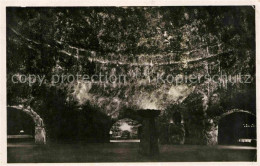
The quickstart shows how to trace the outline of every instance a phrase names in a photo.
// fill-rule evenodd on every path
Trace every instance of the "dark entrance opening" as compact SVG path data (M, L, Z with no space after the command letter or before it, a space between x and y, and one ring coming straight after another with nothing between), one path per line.
M218 143L222 145L255 145L256 143L256 117L252 115L246 113L242 113L240 112L238 113L233 113L224 117L219 121L218 130Z
M34 142L35 128L35 124L31 116L20 110L19 110L12 108L8 108L7 113L7 134L8 142L19 142L30 141Z

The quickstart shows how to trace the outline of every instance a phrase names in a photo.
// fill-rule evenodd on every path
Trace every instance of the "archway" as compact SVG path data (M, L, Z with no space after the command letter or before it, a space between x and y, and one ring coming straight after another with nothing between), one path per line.
M33 119L27 114L21 111L13 111L12 109L8 109L7 114L7 128L8 142L19 142L21 141L26 142L24 141L29 142L34 141L35 129L35 125Z
M122 119L118 120L117 120L112 126L110 130L110 142L140 142L140 139L141 125L138 121L127 118Z
M239 110L232 110L225 113L219 117L218 122L218 144L223 145L255 145L256 137L256 116L250 112L249 111Z
M168 129L167 134L168 132L168 143L173 144L184 144L185 140L185 132L183 116L180 111L176 111L174 112L173 112L171 117L170 122L168 125Z
M30 108L25 108L22 106L8 106L7 109L7 134L9 139L21 138L32 139L37 144L46 144L46 136L45 127L42 118L35 112Z

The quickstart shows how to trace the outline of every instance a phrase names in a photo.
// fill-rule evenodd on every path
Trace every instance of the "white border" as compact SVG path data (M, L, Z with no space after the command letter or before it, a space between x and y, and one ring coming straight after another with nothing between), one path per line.
M176 0L124 0L106 0L108 1L100 0L91 1L77 0L70 1L68 0L45 0L47 1L41 0L3 0L3 4L7 6L201 6L216 5L220 6L229 5L255 5L257 2L257 0L230 0L226 1L222 0L182 0L184 1Z
M0 53L0 77L1 75L0 83L1 87L0 100L0 137L0 165L7 165L7 146L6 123L6 54L6 6L23 6L21 7L29 6L226 6L249 5L255 5L256 15L256 46L260 45L260 32L259 34L260 22L257 20L260 20L260 0L226 0L228 1L220 0L187 0L183 1L177 0L123 0L111 0L107 1L103 0L94 0L90 1L78 0L70 0L72 1L64 0L22 0L1 0L0 4L0 42L1 46ZM243 165L248 165L252 166L259 165L259 147L260 145L258 141L257 158L257 162L175 162L167 163L169 162L157 163L84 163L66 163L44 164L36 164L39 165L83 165L87 164L92 165L124 165L154 165L158 166L163 164L164 165L180 165L184 166L189 165L210 165L214 166L225 165L236 165L234 166ZM256 87L259 87L260 87L260 48L256 47ZM257 113L257 138L260 138L260 126L259 124L260 118ZM257 88L257 111L258 113L260 101L260 93L259 88ZM27 164L11 164L14 165L29 165Z

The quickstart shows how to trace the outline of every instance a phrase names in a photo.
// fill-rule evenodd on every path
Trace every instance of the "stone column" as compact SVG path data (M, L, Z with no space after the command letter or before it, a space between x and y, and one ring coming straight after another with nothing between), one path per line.
M42 145L46 144L46 133L44 127L39 126L35 126L35 143L38 144L42 144Z
M35 130L35 142L36 144L40 144L42 145L46 144L46 132L44 126L43 120L38 116L35 119L35 125L36 123Z
M138 112L141 117L143 118L142 123L142 129L140 141L139 152L140 154L150 156L155 155L159 153L158 139L158 135L156 130L155 121L155 117L157 117L160 113L160 111L158 110L139 110Z

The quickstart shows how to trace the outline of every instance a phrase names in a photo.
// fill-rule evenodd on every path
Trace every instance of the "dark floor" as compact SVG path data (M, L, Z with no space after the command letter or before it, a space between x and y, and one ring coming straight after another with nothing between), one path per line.
M148 161L155 162L188 161L186 162L193 161L256 161L256 147L234 146L209 146L187 145L160 145L160 155L152 157L144 157L138 154L138 149L139 143L133 142L116 142L114 143L107 143L85 144L50 144L43 146L37 146L31 143L9 143L7 151L8 155L8 163L35 163L42 162L46 163L61 162L150 162Z

